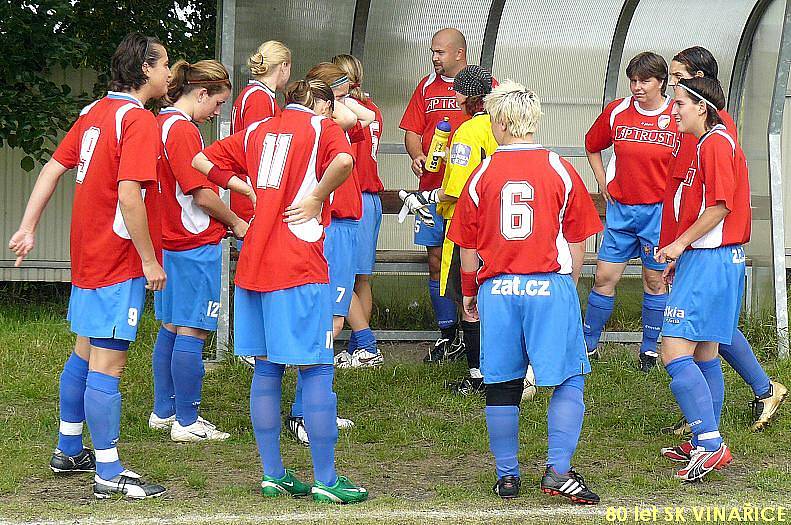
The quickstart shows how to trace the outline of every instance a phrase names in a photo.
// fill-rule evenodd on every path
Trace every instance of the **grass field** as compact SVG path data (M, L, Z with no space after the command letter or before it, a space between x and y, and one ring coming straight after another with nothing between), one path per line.
M658 448L674 441L658 431L678 418L665 371L659 369L647 376L634 372L635 347L607 346L586 385L587 418L574 464L603 498L600 507L583 509L541 494L537 488L546 446L546 412L550 391L540 391L535 401L522 407L520 431L523 497L504 503L490 492L495 477L486 435L482 397L455 397L445 384L464 375L463 364L427 367L419 363L426 345L389 345L383 348L388 362L382 369L338 371L336 382L340 414L355 419L356 428L341 433L337 454L339 470L371 490L370 502L343 508L319 505L307 500L262 500L257 491L260 468L248 415L249 370L233 361L221 362L206 375L202 413L233 437L224 444L176 445L166 435L148 429L146 423L152 400L150 357L157 326L150 313L145 317L122 384L124 400L120 454L127 466L168 487L169 493L157 502L93 501L90 475L55 479L46 465L57 438L57 377L74 341L65 321L66 289L56 286L4 285L4 301L0 310L0 521L40 520L69 523L89 518L94 522L117 519L130 523L251 523L256 522L343 523L608 523L622 506L626 522L634 522L634 506L684 506L686 521L693 521L692 505L786 505L786 519L791 521L791 411L787 406L778 421L763 434L749 433L751 390L726 366L727 395L722 430L736 457L732 467L700 484L682 485L672 479L673 466L658 457ZM309 451L283 435L283 451L287 465L304 478L311 479ZM768 357L769 349L761 346L757 350L770 375L791 384L791 361L780 362ZM284 401L291 401L295 373L287 371ZM386 298L386 287L402 291L406 286L379 283L376 291ZM627 329L635 318L625 311L620 322ZM761 337L761 329L752 329L750 337ZM392 294L409 302L408 293Z

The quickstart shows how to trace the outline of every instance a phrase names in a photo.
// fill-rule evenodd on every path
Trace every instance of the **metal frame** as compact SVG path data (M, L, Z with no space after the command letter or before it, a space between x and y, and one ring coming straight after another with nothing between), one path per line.
M480 59L480 65L492 72L495 49L501 18L506 0L492 0L489 11L485 28L482 45Z
M639 3L639 0L624 0L614 32L609 54L607 67L605 75L605 84L602 107L604 108L607 104L614 100L616 95L621 64L627 36L629 31L634 14Z
M370 7L370 0L357 0L355 6L355 10L352 28L352 33L350 49L350 53L362 60L364 56L364 50L366 38L367 24Z
M729 89L728 103L727 108L729 113L738 125L740 118L742 94L750 57L752 53L752 47L755 34L766 11L773 0L758 0L749 15L742 32L733 67Z

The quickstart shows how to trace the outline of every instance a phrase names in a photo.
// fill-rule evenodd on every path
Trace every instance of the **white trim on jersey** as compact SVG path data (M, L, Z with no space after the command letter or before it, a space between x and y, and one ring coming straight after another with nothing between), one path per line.
M544 146L538 143L511 143L513 144L501 145L497 147L496 151L517 151L534 150L545 149Z
M252 86L243 96L240 106L240 115L243 119L244 112L246 108L246 104L248 97L254 92L261 91L269 96L272 114L274 114L276 105L275 98L275 93L265 84L257 80L250 80L247 87Z
M116 206L116 211L113 226L113 231L120 237L127 240L132 240L122 215L119 201ZM142 107L138 100L138 104L131 102L120 107L116 112L115 117L117 142L120 142L122 130L122 125L123 119L127 112L133 109ZM123 93L117 93L122 96L114 96L113 98L135 99L130 95ZM141 188L141 197L145 199L146 190ZM115 92L109 92L110 95L116 95Z
M129 93L124 92L112 91L107 91L107 97L114 99L122 99L126 100L135 104L140 108L144 108L144 104L140 100Z
M477 186L480 179L483 174L488 168L492 157L490 156L482 161L477 172L473 177L468 190L470 197L477 208L479 205L479 195L477 190Z
M669 96L666 96L664 101L662 105L658 108L654 110L648 110L641 108L637 100L634 100L634 107L636 111L642 115L647 116L657 116L666 110L672 100ZM633 98L632 96L628 98Z
M322 128L321 123L326 117L315 115L310 118L311 125L314 129L315 137L307 170L305 174L299 189L292 202L291 205L296 204L313 191L318 184L318 180L316 172L316 166L317 156L321 132ZM318 218L313 218L306 222L301 224L288 223L288 227L296 237L306 242L317 242L321 237L323 233L323 227ZM307 107L306 110L310 111Z
M697 249L716 248L722 246L723 239L724 217L716 226L691 244L691 247ZM726 138L732 147L732 154L735 154L736 150L735 143L727 133L724 126L718 124L709 130L700 140L698 144L696 153L698 167L700 167L700 150L703 143L711 136L715 134L720 135ZM706 186L702 183L702 198L701 207L698 216L699 217L703 214L706 208Z
M100 100L97 100L93 102L84 107L80 112L79 116L82 116L88 113L99 101Z
M120 142L122 131L122 123L123 119L127 112L131 110L139 107L133 103L129 103L122 106L116 111L115 119L116 123L116 133L117 141Z
M563 164L558 154L550 151L548 159L551 166L562 180L565 190L563 205L559 213L559 229L556 241L556 246L558 254L557 261L560 267L557 273L562 274L568 274L572 273L573 267L573 261L568 241L566 239L563 234L563 222L569 198L573 185L571 177Z
M248 146L249 138L253 131L261 124L267 121L273 117L268 117L266 119L252 123L247 127L245 132L244 147L246 152Z

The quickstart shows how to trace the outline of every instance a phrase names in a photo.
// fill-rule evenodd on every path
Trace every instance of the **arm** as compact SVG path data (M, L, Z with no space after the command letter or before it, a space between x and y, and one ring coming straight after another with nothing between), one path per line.
M570 243L569 244L572 260L572 276L575 286L578 282L584 261L585 249L585 242L584 242Z
M122 179L118 185L119 206L123 219L132 241L142 261L143 271L147 281L146 289L157 291L164 289L167 276L157 260L150 235L145 204L143 200L140 182Z
M657 253L656 258L658 262L663 263L677 259L684 251L691 244L710 231L726 217L731 212L727 208L724 203L720 202L715 205L707 208L689 228L685 231L671 244L663 248Z
M407 152L412 160L411 168L413 172L417 177L421 177L423 173L423 168L426 160L426 156L423 153L421 136L411 131L406 131L404 141Z
M256 195L254 189L235 175L228 179L227 189L231 190L246 196L251 199L254 207L256 203ZM198 152L193 159L191 164L193 168L207 176L218 169L206 156L203 152ZM228 225L229 224L218 217L214 217Z
M343 104L353 112L356 116L358 121L363 128L368 127L376 118L375 112L367 108L361 104L355 99L349 96L342 99Z
M458 201L458 197L453 196L446 194L444 189L440 188L436 195L438 202L449 202L454 203Z
M358 119L354 112L342 103L336 101L331 119L336 122L344 131L347 131L356 125Z
M61 176L66 172L67 168L52 158L43 167L37 179L24 213L23 218L17 231L9 241L9 247L17 256L14 266L19 267L24 259L35 246L35 234L42 214L56 188Z
M607 202L611 204L614 203L612 198L607 191L606 182L606 171L603 162L601 152L591 152L586 150L586 154L590 166L598 184L600 192Z
M220 199L219 195L210 189L206 188L199 188L192 193L195 203L211 216L231 228L234 234L238 238L243 238L247 231L249 224L240 218Z
M342 152L336 155L330 163L316 188L308 195L303 198L300 202L290 206L286 209L284 222L298 224L302 224L319 215L324 202L334 190L338 188L350 175L353 167L353 159L351 155Z
M464 275L468 275L477 273L479 266L479 259L477 251L473 249L460 248L460 258L463 284L465 280L470 278ZM479 314L477 306L477 295L467 295L470 291L465 290L462 300L464 312L474 320L479 320ZM465 288L464 283L462 288Z

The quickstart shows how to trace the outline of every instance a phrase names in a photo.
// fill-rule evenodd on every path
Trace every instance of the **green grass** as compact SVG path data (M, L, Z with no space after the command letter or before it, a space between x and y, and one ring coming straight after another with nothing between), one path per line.
M63 287L3 287L5 301L0 310L0 519L158 518L168 522L188 514L210 522L254 522L297 514L300 522L340 523L517 522L568 523L604 523L607 506L729 505L787 503L791 490L790 409L762 435L748 432L750 389L726 366L727 395L722 430L736 457L732 467L701 484L681 485L672 479L673 466L657 457L658 448L674 441L658 431L676 420L677 411L668 387L668 376L660 369L646 376L634 372L635 347L607 345L586 386L587 417L574 463L602 497L603 504L590 515L576 516L577 508L539 493L536 488L546 452L546 413L550 392L543 389L534 401L522 407L520 432L523 496L512 502L502 502L489 492L495 478L487 437L481 397L456 397L445 386L465 373L463 364L429 367L403 359L404 346L385 346L388 364L380 370L338 371L336 382L340 414L354 418L357 427L341 433L337 453L338 470L370 488L372 501L350 508L325 507L306 500L264 500L257 494L260 466L248 414L250 371L233 360L220 363L206 374L202 414L233 435L225 444L178 445L146 425L152 401L150 357L157 326L150 314L145 316L122 383L124 402L120 449L122 460L131 468L168 487L169 493L158 502L94 501L90 495L90 475L55 479L46 466L57 436L57 377L74 341L64 320L67 298ZM307 480L312 477L309 450L284 436L281 444L286 464ZM761 345L758 351L770 375L791 384L791 361L777 362ZM289 369L284 385L284 409L293 397L295 373ZM752 337L768 332L757 320L744 329ZM375 293L385 295L377 279Z

